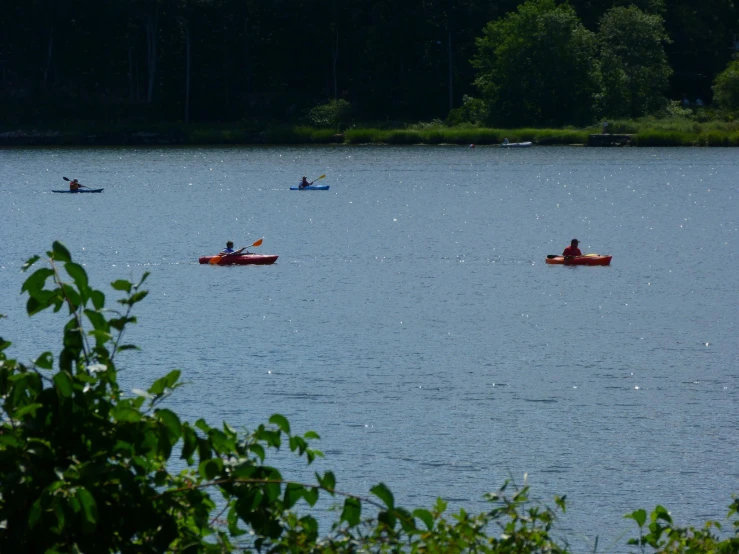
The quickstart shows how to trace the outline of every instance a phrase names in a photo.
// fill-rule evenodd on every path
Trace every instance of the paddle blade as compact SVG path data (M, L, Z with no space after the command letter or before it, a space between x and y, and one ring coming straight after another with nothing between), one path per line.
M260 238L251 245L253 247L257 247L261 245L263 241L263 238Z
M214 265L218 263L221 259L224 256L220 255L217 255L219 256L215 256L209 260L209 264Z
M62 180L69 181L70 181L70 179L66 177L61 177L64 179Z
M320 180L326 177L326 174L324 174L322 175L315 180Z

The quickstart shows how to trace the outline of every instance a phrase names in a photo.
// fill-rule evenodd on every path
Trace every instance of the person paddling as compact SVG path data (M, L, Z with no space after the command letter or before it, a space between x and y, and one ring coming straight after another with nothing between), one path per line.
M242 247L242 248L238 250L234 250L233 248L233 244L235 244L231 241L227 241L227 245L225 249L222 250L220 254L223 255L240 254L244 249L245 251L246 247Z
M579 241L576 239L572 239L570 246L565 248L562 255L565 257L582 256L582 254L578 247Z
M77 192L81 187L90 188L83 185L82 185L77 181L79 180L75 178L70 181L69 188L70 186L70 191L75 192Z
M299 185L299 189L303 189L313 184L314 181L309 182L306 177L307 176L303 176L302 179L301 183Z

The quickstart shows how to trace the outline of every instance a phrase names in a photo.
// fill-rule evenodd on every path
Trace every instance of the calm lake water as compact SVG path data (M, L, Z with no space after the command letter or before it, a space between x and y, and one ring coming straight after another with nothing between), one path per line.
M576 551L591 552L597 535L599 552L619 552L638 529L622 515L641 507L667 506L679 524L700 524L708 518L724 520L732 493L739 493L738 205L739 157L734 149L600 149L545 147L507 151L490 147L333 147L0 149L0 314L0 334L13 342L12 355L27 360L60 341L61 318L53 314L25 317L21 263L62 240L112 302L117 296L107 283L149 272L148 296L127 339L143 348L119 360L126 388L143 388L172 368L181 368L187 383L170 401L183 418L253 428L277 411L288 416L295 431L317 430L326 456L315 469L334 469L341 490L364 494L379 481L389 484L401 506L428 507L441 496L455 509L484 510L483 493L497 489L509 477L522 484L525 474L536 498L552 505L553 495L567 495L569 509L556 526ZM240 247L265 237L256 252L280 254L275 266L223 267L198 265L197 256L218 252L230 238ZM559 254L574 236L583 251L613 254L611 267L546 266L546 254ZM106 191L91 195L53 195L50 190L67 188L62 175ZM290 192L303 174L311 179L325 173L328 192ZM312 475L287 456L277 456L285 477Z

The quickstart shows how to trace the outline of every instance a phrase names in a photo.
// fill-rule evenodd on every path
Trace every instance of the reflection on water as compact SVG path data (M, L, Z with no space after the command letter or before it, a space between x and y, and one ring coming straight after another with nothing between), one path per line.
M416 508L443 496L455 506L482 510L481 497L511 476L521 483L524 472L540 500L567 493L569 510L559 527L576 549L590 552L596 531L606 548L636 530L622 515L639 507L668 506L677 521L697 524L708 518L722 519L739 482L735 459L739 446L737 376L737 156L729 149L626 149L536 148L506 151L481 147L335 147L312 148L20 149L0 150L0 211L3 239L0 273L0 334L14 341L13 354L21 358L40 353L40 345L57 344L60 322L46 314L31 321L24 317L20 265L61 239L100 287L118 278L137 279L148 270L150 296L139 308L139 325L126 337L144 348L122 361L126 386L141 388L176 366L190 383L170 401L183 417L252 427L277 411L289 417L295 430L316 429L327 456L317 469L333 468L343 489L361 493L380 480L390 484L399 503ZM281 256L273 267L199 266L197 256L218 252L230 238L240 247L264 236L263 246L253 250ZM559 254L574 236L583 251L614 254L611 267L546 266L546 254ZM100 195L55 195L63 175L106 190ZM326 173L330 191L289 192L301 175ZM300 474L312 475L286 457L283 463Z

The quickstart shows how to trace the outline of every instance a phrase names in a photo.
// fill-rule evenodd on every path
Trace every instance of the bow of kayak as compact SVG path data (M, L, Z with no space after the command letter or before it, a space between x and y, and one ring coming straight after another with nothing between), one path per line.
M596 266L609 266L612 258L612 255L603 255L594 254L588 255L571 257L555 256L546 258L546 264L555 265L573 265Z
M213 256L204 256L199 258L199 264L210 264L211 260L215 258L221 258L211 265L269 265L277 261L278 255L244 254L237 254L239 255Z

